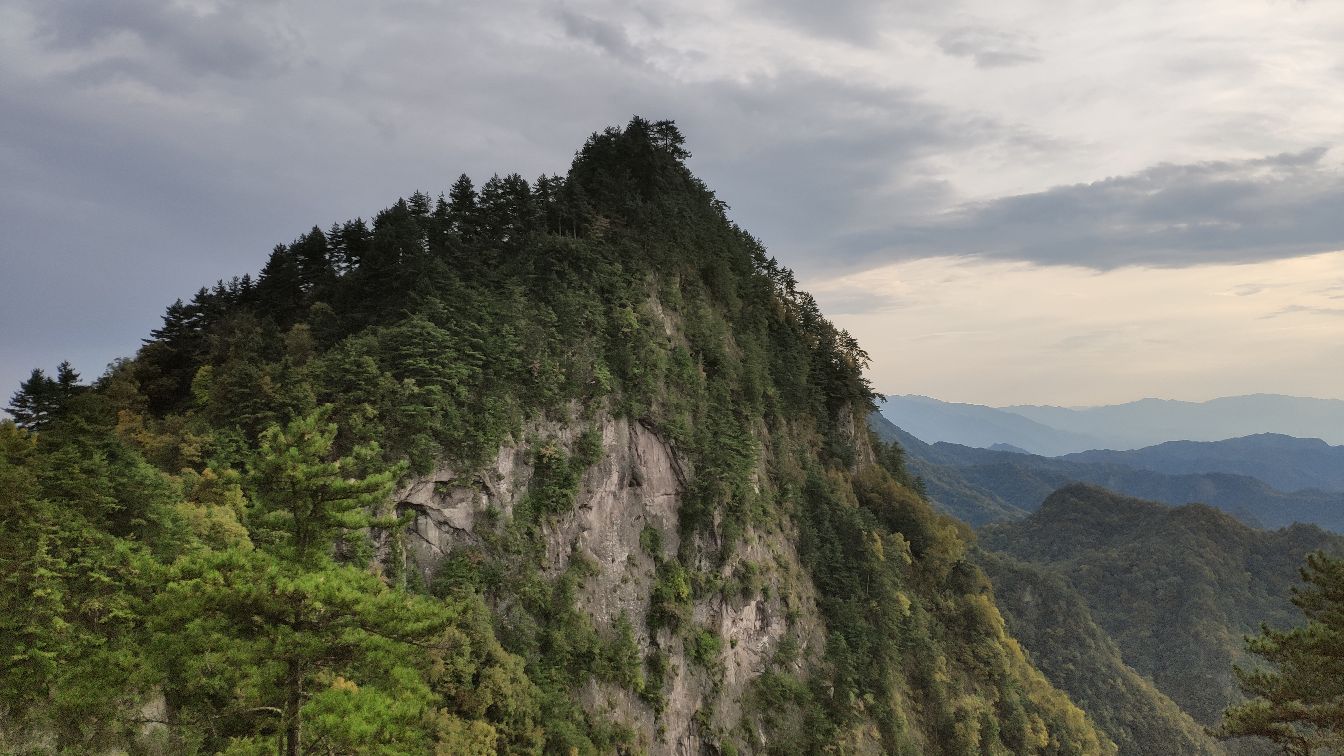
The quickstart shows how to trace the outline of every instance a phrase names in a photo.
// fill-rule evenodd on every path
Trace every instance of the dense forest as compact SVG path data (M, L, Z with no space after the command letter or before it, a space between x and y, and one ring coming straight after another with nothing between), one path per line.
M977 561L990 577L1011 634L1021 642L1035 665L1091 715L1105 734L1114 740L1123 754L1163 756L1170 754L1208 755L1225 753L1223 747L1149 679L1127 664L1117 643L1097 624L1082 595L1069 584L1067 578L1050 568L982 549L977 552Z
M1210 729L1222 725L1226 708L1244 701L1243 694L1264 695L1261 690L1248 689L1236 668L1263 670L1264 640L1247 646L1244 639L1268 626L1279 632L1303 621L1291 598L1303 577L1300 569L1314 554L1326 571L1344 555L1344 538L1304 524L1269 532L1253 529L1210 507L1198 504L1172 508L1083 485L1072 485L1052 494L1033 515L1016 523L993 525L980 531L979 547L1000 552L982 557L1011 628L1046 673L1103 724L1116 718L1141 733L1149 726L1132 724L1137 715L1153 716L1111 691L1100 697L1096 686L1110 687L1098 662L1113 654L1097 637L1113 642L1125 665L1196 721ZM1238 740L1225 745L1237 753L1278 753L1264 741ZM1296 691L1327 694L1328 686L1296 687ZM1042 615L1041 601L1058 604L1058 611ZM1318 662L1338 654L1325 646ZM1288 699L1295 689L1286 687L1274 692ZM1323 623L1312 634L1329 630ZM1103 633L1091 632L1093 622Z
M444 196L415 193L373 216L315 228L272 252L258 274L217 283L171 305L139 351L87 384L67 366L25 380L0 431L0 644L0 749L7 752L268 753L590 753L695 750L710 753L1114 753L1115 745L1031 664L1007 631L984 573L969 559L970 530L931 509L904 468L900 448L870 439L866 354L726 212L727 206L686 169L684 141L672 123L639 120L592 135L565 176L459 178ZM677 480L672 526L645 525L617 559L598 560L587 541L566 536L585 515L619 430L666 455ZM420 485L435 502L475 485L472 527L451 530L427 561L409 491ZM754 668L736 664L746 650L721 629L751 616L762 630ZM600 614L601 585L639 592L634 611ZM612 473L639 507L648 467L633 463ZM517 491L501 509L489 490ZM505 449L523 461L503 476Z

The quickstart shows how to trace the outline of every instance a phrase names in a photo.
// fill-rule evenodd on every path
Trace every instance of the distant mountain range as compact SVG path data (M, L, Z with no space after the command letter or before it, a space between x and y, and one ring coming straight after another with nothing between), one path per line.
M1064 431L1015 413L982 405L944 402L927 396L886 396L886 401L879 404L879 411L886 419L915 436L931 443L943 441L975 447L987 448L1000 444L1010 445L1028 452L1052 456L1091 449L1109 448L1098 436Z
M1317 438L1299 438L1278 434L1264 433L1212 442L1172 441L1130 451L1095 450L1066 455L1062 459L1079 462L1123 465L1174 475L1208 473L1227 473L1254 477L1281 491L1312 489L1344 492L1344 446L1332 446Z
M1175 505L1201 501L1225 511L1252 526L1275 528L1298 522L1313 523L1330 530L1344 533L1344 492L1339 485L1339 466L1344 449L1315 441L1266 434L1223 442L1166 444L1130 452L1096 452L1052 458L1018 452L985 449L943 442L928 444L874 412L869 421L882 440L897 441L905 448L910 471L922 479L929 497L945 511L973 525L1018 519L1035 510L1052 491L1072 483L1090 483L1129 495ZM1266 482L1269 477L1291 489L1303 484L1317 487L1285 491Z
M1035 454L1054 456L1096 449L1129 450L1170 441L1213 441L1264 433L1272 433L1308 439L1317 438L1334 445L1344 444L1344 400L1304 398L1267 394L1255 394L1200 402L1148 399L1123 404L1085 408L1024 405L999 408L981 405L946 402L922 396L889 396L879 411L896 425L931 444L942 441L983 448L1005 443Z

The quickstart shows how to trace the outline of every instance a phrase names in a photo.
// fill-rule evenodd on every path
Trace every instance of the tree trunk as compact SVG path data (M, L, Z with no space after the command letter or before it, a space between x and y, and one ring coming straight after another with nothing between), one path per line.
M297 662L291 660L287 665L286 683L287 695L285 714L285 756L301 756L301 730L300 713L302 694L302 682L301 671Z

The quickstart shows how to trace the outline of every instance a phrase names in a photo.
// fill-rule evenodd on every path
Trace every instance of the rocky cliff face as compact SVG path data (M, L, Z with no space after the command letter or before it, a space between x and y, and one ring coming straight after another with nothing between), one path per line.
M582 473L573 509L542 524L545 546L544 572L553 577L563 573L576 558L596 566L580 586L575 602L601 632L612 633L620 617L631 619L641 658L660 650L667 655L669 673L665 705L660 714L632 690L593 680L582 693L585 708L633 728L652 754L698 754L718 740L707 736L738 728L748 687L763 672L786 637L794 639L800 659L820 657L824 640L812 585L801 568L793 541L785 532L747 532L730 560L721 565L698 565L727 582L739 578L747 564L754 578L734 593L692 601L690 623L722 640L712 659L694 658L684 639L667 628L653 630L647 620L659 563L676 558L679 548L678 508L687 484L687 463L649 424L603 415L588 426L601 435L599 459ZM414 515L406 534L407 555L426 583L431 581L443 558L465 548L485 546L481 525L513 517L533 483L535 449L550 444L572 453L586 424L548 421L529 423L517 439L503 445L491 463L468 471L445 466L413 480L397 493L398 511Z

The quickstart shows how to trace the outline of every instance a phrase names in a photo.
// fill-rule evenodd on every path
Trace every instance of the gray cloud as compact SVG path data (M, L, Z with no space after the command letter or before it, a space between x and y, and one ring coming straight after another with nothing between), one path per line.
M42 0L28 4L39 27L42 41L55 50L86 50L129 37L145 49L128 53L113 53L91 65L102 69L105 65L161 75L171 72L161 64L172 63L178 73L246 78L273 74L285 68L292 58L294 38L270 11L277 4L268 0L222 2L205 11L159 0L120 0L114 4L97 0ZM156 61L159 67L135 66L137 58Z
M1220 262L1251 262L1344 249L1344 175L1322 163L1326 147L1250 160L1158 165L1134 174L963 205L928 223L894 226L851 238L851 251L868 259L960 255L1109 269L1130 265L1177 267Z
M957 15L965 3L960 0L904 0L898 4L877 0L832 0L825 2L810 0L748 0L746 11L811 36L839 41L858 46L876 46L882 39L884 34L894 29L918 29L930 31L942 25L947 17Z
M618 25L610 23L567 9L562 9L557 13L566 33L573 38L590 43L615 58L629 63L642 64L644 60L644 54L631 40L625 29Z
M865 45L873 40L879 26L875 21L883 12L883 4L865 0L835 0L831 2L819 3L808 0L760 0L752 3L752 11L790 26L799 28L809 33Z
M938 40L938 45L946 54L971 59L978 68L998 68L1039 61L1042 56L1024 36L1010 32L980 27L963 27L946 32Z

